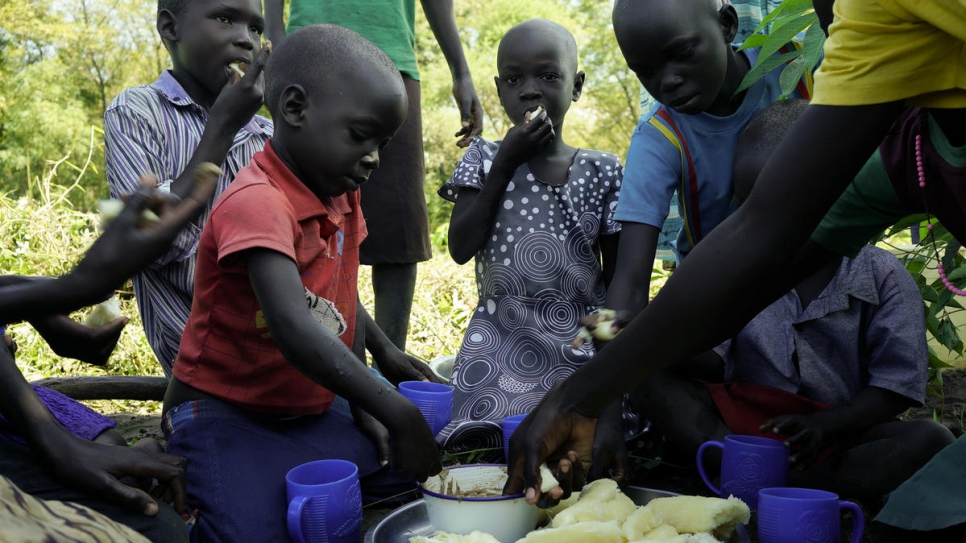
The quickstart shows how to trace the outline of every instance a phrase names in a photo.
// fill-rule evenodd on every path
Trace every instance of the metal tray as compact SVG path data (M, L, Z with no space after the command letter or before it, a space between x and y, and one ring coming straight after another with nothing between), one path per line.
M420 499L400 507L385 517L365 534L364 543L408 543L410 537L419 536L429 536L435 531L429 522L424 501ZM640 487L629 487L624 491L637 505L643 505L655 498L675 496L679 494L665 491ZM744 526L739 525L728 543L750 543L750 538Z

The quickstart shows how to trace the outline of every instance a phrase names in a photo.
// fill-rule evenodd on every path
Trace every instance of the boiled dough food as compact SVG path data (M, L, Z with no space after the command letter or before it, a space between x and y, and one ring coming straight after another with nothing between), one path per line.
M524 538L516 543L624 543L617 521L587 521L565 526L540 529L531 532Z
M466 535L454 534L441 531L437 531L428 537L422 536L410 537L409 543L501 543L492 535L478 531L474 531Z
M98 201L98 206L101 216L101 228L104 229L117 217L124 208L125 202L117 199L103 199ZM142 221L150 223L159 221L159 217L154 212L149 209L144 209L141 216Z
M546 464L541 464L539 473L541 478L541 488L540 486L541 493L547 493L555 487L559 485L559 481L555 477Z
M121 317L122 315L120 307L120 301L112 297L94 307L83 322L84 325L93 328L101 327Z
M576 524L589 521L614 521L619 524L624 522L637 508L633 501L619 490L617 483L610 479L601 479L591 483L584 488L576 504L562 511L553 518L552 524L554 528Z
M647 533L642 539L644 541L661 541L675 538L681 534L673 527L665 524L654 529Z
M727 499L692 496L677 496L651 500L644 508L650 510L657 525L666 524L673 526L679 533L713 532L719 538L728 539L738 523L747 523L750 518L750 510L744 502L732 496Z

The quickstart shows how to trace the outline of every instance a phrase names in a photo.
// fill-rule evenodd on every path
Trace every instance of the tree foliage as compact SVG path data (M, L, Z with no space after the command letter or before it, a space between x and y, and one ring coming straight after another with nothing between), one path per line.
M54 162L67 157L53 177L53 183L71 184L77 174L65 165L84 164L90 150L92 126L96 132L90 166L81 183L86 191L72 191L70 201L87 208L106 194L101 129L104 109L123 87L152 82L170 63L155 30L156 0L6 0L0 3L0 130L0 193L38 196L39 180ZM623 155L638 116L637 81L624 64L610 25L611 0L462 0L454 4L467 58L487 115L483 136L500 140L509 127L494 88L496 50L503 33L513 25L531 17L548 17L573 31L579 46L580 68L588 74L582 98L569 110L565 136L572 145L604 150ZM447 180L463 151L455 146L460 117L451 93L452 82L446 62L420 9L417 14L417 54L421 69L426 169L426 195L437 244L443 244L451 207L434 193Z

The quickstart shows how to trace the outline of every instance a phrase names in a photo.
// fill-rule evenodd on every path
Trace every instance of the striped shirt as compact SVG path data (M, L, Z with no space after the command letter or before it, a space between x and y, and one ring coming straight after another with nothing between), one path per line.
M115 197L136 191L141 173L152 173L158 177L160 190L168 190L172 181L183 172L198 146L209 116L208 111L194 102L169 71L164 71L154 84L126 88L116 97L105 112L104 125L107 176L111 195ZM197 247L202 225L206 224L211 208L209 204L196 224L189 224L177 237L170 251L152 265L133 277L134 290L146 336L165 373L169 376L191 308ZM222 168L224 175L219 181L213 201L225 190L238 171L247 165L254 154L261 150L274 131L270 120L256 116L235 136Z

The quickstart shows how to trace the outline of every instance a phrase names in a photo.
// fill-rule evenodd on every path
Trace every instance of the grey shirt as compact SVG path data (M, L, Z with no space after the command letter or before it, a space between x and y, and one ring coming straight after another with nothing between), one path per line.
M725 360L727 381L757 383L786 391L835 406L843 405L865 387L873 386L896 392L922 405L927 380L928 360L923 303L917 285L895 256L874 246L866 246L854 259L844 258L838 271L820 295L803 311L797 293L793 290L761 312L734 338L714 349Z

